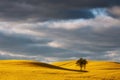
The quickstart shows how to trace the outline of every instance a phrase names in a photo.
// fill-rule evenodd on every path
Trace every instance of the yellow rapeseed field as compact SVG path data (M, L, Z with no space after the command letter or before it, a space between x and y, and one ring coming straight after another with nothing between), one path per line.
M44 63L40 62L31 61L25 60L0 60L0 80L120 80L120 63L115 62L103 61L89 61L89 62L85 71L80 71L78 66L75 64L76 60L72 60L66 61L56 62L49 64Z

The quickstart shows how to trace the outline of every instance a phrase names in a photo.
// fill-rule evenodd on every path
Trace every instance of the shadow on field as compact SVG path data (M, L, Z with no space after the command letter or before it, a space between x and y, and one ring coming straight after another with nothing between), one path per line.
M37 67L44 67L53 69L57 69L70 71L81 72L89 72L85 70L77 70L65 68L53 65L45 63L34 62L30 62L32 63L28 63L30 64Z
M120 62L114 62L112 63L120 64Z

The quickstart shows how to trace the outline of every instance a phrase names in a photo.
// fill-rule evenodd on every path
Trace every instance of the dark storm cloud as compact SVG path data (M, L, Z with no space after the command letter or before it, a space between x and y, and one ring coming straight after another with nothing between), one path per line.
M12 21L17 20L15 21L19 20L34 21L44 20L59 19L67 19L84 18L91 18L95 16L88 10L91 8L102 8L114 6L118 5L118 6L120 5L120 1L118 0L0 0L0 16L2 20L7 20Z
M4 33L0 33L0 50L6 51L10 52L19 53L21 54L23 51L23 54L29 52L29 53L33 53L35 51L38 53L40 53L36 51L38 51L38 48L31 48L28 46L32 45L39 44L43 45L51 41L52 40L41 38L40 38L37 40L34 39L37 37L31 37L33 36L30 37L26 35L22 35L16 34L15 33L12 35L5 35ZM34 51L31 51L32 50Z
M23 56L24 57L22 57L18 55L19 56L13 56L17 54L24 55L36 56L38 55L50 57L54 56L57 57L57 54L55 53L62 53L70 51L71 50L68 50L60 48L56 48L48 46L47 44L53 40L51 39L43 38L39 38L38 40L38 37L36 41L35 39L37 38L34 36L35 37L24 35L15 34L15 33L12 35L5 35L4 33L0 33L0 51L4 51L10 52L2 57L5 57L6 56L5 60L7 57L15 58L14 57L19 59L20 58L25 58L29 59L29 56L28 58ZM8 54L11 53L12 53L12 56ZM3 52L0 52L1 53Z
M1 22L0 25L3 27L0 27L0 55L4 57L2 58L29 59L42 60L40 59L47 60L51 61L67 59L71 59L75 58L84 57L91 59L100 59L109 60L111 59L118 60L120 59L116 59L119 55L118 56L120 49L120 36L119 38L120 30L120 20L109 16L107 15L99 15L94 18L90 19L82 19L70 20L50 21L34 23L24 23L18 24L10 22L5 23ZM43 35L37 35L39 34L45 34ZM12 25L14 26L10 27L12 23Z

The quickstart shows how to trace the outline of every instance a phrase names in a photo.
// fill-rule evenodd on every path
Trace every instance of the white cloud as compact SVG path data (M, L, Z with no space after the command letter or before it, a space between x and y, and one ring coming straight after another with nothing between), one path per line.
M120 6L115 6L113 7L108 9L108 13L109 12L113 15L117 17L120 17Z
M61 43L56 41L52 41L54 42L50 42L49 41L48 46L56 48L63 48L64 46L65 45Z
M0 33L1 32L7 35L20 34L28 35L35 36L42 36L46 35L41 32L37 32L33 30L31 30L28 28L35 26L35 23L34 25L32 24L26 23L22 23L8 22L0 22L0 27L1 25L0 29Z
M87 27L93 27L95 29L104 29L109 28L115 26L119 26L120 24L120 20L118 19L113 18L107 15L101 15L103 16L99 15L94 18L88 19L77 19L73 20L75 19L71 20L66 20L54 21L39 23L38 22L36 27L40 27L38 28L42 27L43 29L43 27L47 28L56 29L60 29L73 30L82 28ZM33 26L35 26L34 24Z
M64 20L52 22L49 23L48 27L51 28L61 29L65 29L70 30L75 29L86 26L85 21L84 23L84 19L79 19L75 20Z
M30 59L35 58L38 56L31 56L18 54L8 52L4 51L0 51L0 55L3 56L8 56L13 57L26 58L32 58Z
M107 55L105 56L112 57L114 57L112 58L119 56L120 54L119 55L119 50L115 50L113 51L107 51Z

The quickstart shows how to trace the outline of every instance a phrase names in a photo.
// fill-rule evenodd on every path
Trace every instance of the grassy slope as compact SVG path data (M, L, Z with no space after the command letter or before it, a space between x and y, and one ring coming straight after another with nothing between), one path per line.
M0 80L120 80L120 75L119 77L120 71L120 64L118 63L113 62L99 61L89 61L89 64L87 66L87 71L89 72L81 72L79 71L79 67L75 65L76 60L71 61L67 61L57 62L53 63L52 65L38 62L31 61L19 60L1 60L0 63Z

